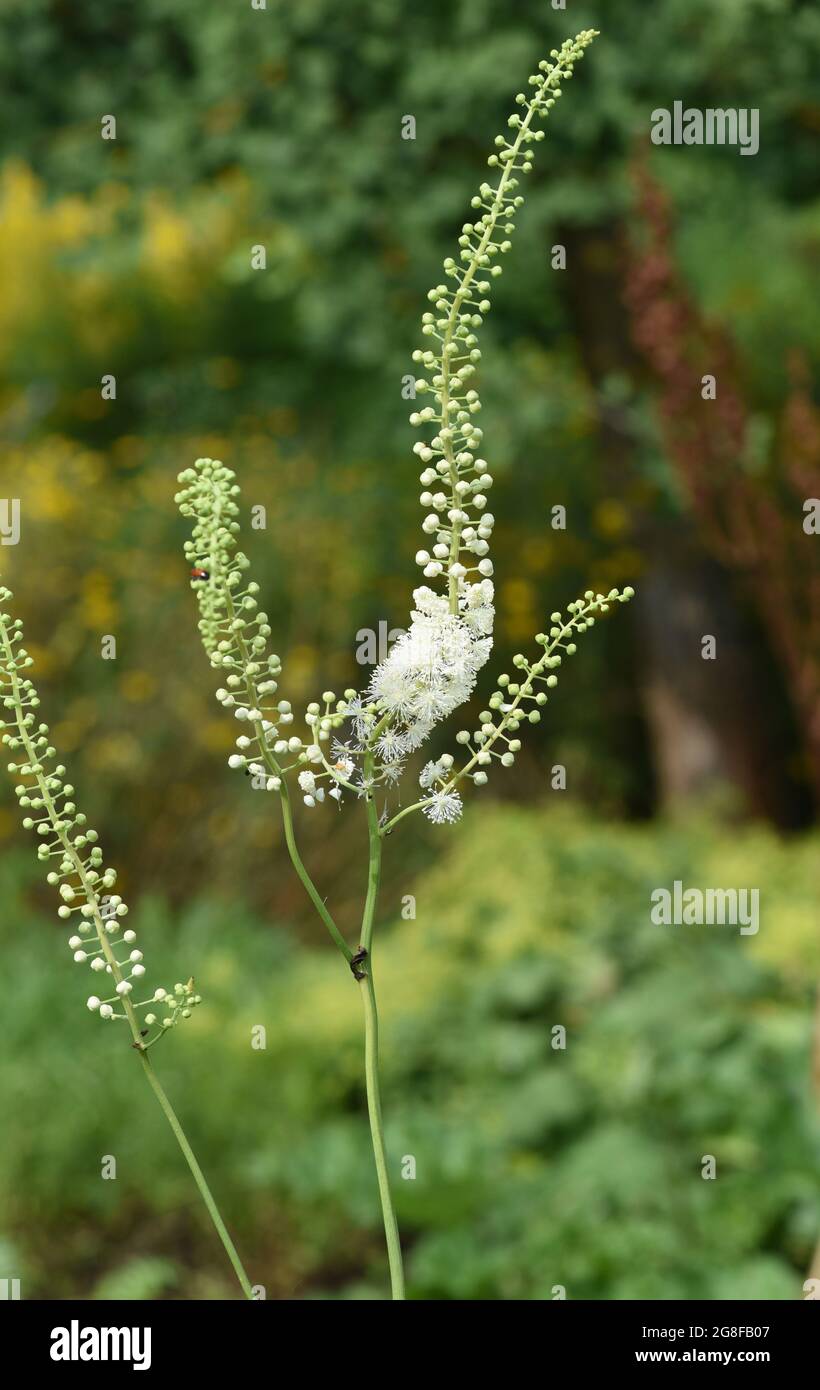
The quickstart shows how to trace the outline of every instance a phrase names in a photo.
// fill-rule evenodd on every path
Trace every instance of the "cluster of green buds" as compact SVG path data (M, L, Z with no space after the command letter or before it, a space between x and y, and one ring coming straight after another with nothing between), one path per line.
M0 700L2 743L12 756L6 770L18 779L14 790L23 816L23 827L36 835L38 861L48 866L47 883L57 890L60 900L58 919L73 926L67 942L75 963L87 966L111 991L107 997L92 993L87 1000L88 1008L105 1020L124 1019L129 1023L135 1043L146 1049L181 1018L189 1016L189 1005L200 1000L191 987L178 986L172 1008L164 1008L161 1021L151 1011L140 1021L139 1012L168 997L162 988L143 1001L134 1001L133 990L141 985L145 970L135 931L124 926L129 907L115 891L116 870L105 865L97 832L88 825L86 816L76 807L73 785L66 780L66 768L58 760L48 727L39 717L40 699L33 681L26 673L34 663L25 647L22 620L10 616L5 607L13 596L8 588L0 586Z
M151 1006L151 1011L145 1015L144 1020L147 1027L157 1026L160 1030L160 1035L172 1028L181 1020L189 1018L193 1009L203 1001L201 997L195 990L194 981L192 977L187 983L175 983L172 993L161 987L155 990L150 1001L145 1001L145 1007ZM155 1005L159 1007L159 1015L152 1010Z
M413 361L428 373L414 382L417 395L431 394L434 403L412 412L409 423L432 431L431 437L414 445L414 451L425 466L419 478L424 489L419 500L426 512L422 528L432 545L417 552L416 559L427 579L442 578L447 585L451 613L457 613L459 596L466 585L479 583L494 573L488 554L495 518L487 510L487 492L494 482L485 460L479 456L482 433L474 419L482 405L472 382L481 354L476 333L490 307L491 280L501 274L500 259L510 250L516 215L524 202L516 175L531 171L534 145L545 137L534 121L548 115L597 31L587 29L555 50L529 79L530 92L516 95L517 110L508 120L509 136L499 135L487 164L500 173L495 187L485 181L470 204L479 216L463 225L459 241L459 259L448 257L443 266L448 283L437 284L427 295L433 307L422 316L422 332L428 345L413 352Z
M250 561L237 547L239 490L233 471L218 460L203 458L177 476L182 488L174 497L182 515L195 519L191 539L185 542L185 555L191 565L191 587L195 591L200 611L198 627L212 666L224 675L225 684L216 691L218 701L245 727L236 742L240 752L230 758L230 765L261 775L268 790L279 790L283 770L272 749L300 751L303 740L282 738L281 729L291 725L294 717L289 701L274 699L282 669L279 657L266 651L271 630L266 613L258 607L259 585L245 579Z
M265 654L271 631L266 615L258 606L259 585L243 580L250 563L246 555L237 549L239 488L233 471L218 460L203 458L177 476L183 487L174 497L182 515L195 519L191 539L185 542L185 554L191 565L191 586L196 593L200 610L199 631L214 668L229 671L229 685L238 691L245 686L245 677L251 677L254 694L263 698L275 692L282 665L278 656Z
M420 777L420 784L429 794L421 803L422 811L435 823L451 822L460 818L462 807L458 784L467 777L478 787L487 784L489 768L495 759L503 768L512 766L522 745L518 735L522 725L538 723L549 697L547 692L558 685L558 670L565 658L574 655L577 649L575 637L593 626L598 616L607 614L614 604L628 602L635 594L631 586L619 591L613 588L606 595L589 590L581 598L570 603L565 614L552 612L548 631L537 634L535 640L543 652L532 660L520 652L513 657L514 674L500 674L488 707L478 715L479 727L472 731L462 728L455 738L468 761L454 773L455 758L445 754L436 762L427 764Z

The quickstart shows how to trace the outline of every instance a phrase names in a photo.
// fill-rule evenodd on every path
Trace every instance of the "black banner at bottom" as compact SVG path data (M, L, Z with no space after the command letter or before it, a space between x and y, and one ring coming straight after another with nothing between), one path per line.
M765 1368L778 1374L813 1362L820 1324L812 1299L803 1303L731 1302L685 1302L413 1303L398 1305L319 1301L256 1303L253 1307L239 1302L0 1302L3 1362L25 1366L30 1377L90 1379L99 1371L144 1375L213 1372L218 1362L234 1362L233 1376L268 1365L272 1370L298 1352L300 1374L314 1374L368 1348L373 1374L406 1375L416 1366L486 1371L488 1357L529 1358L546 1371L553 1365L580 1371L635 1371L638 1377L669 1367ZM379 1344L387 1336L383 1366Z

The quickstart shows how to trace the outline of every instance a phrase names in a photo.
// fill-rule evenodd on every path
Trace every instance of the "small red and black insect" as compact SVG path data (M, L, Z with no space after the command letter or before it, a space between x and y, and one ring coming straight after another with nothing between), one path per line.
M210 577L210 573L206 570L199 567L194 567L191 571L191 578L195 581L207 581Z

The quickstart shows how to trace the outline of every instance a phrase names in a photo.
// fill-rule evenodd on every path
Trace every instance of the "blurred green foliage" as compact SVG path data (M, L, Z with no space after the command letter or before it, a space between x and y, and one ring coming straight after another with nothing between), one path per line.
M591 359L624 319L617 269L633 201L627 170L657 104L759 105L762 149L753 160L721 148L652 151L679 212L679 252L695 289L738 338L762 441L771 435L789 351L800 347L817 368L816 306L804 287L819 241L813 147L820 114L811 78L820 52L820 13L800 0L671 0L647 10L606 0L556 12L543 0L419 3L406 13L387 0L198 7L148 0L137 8L91 0L78 7L10 0L0 21L0 494L22 499L23 541L1 557L24 614L60 743L122 863L181 897L219 846L244 878L263 850L277 863L278 841L238 789L212 770L229 737L215 716L194 630L172 494L176 471L199 453L225 456L242 476L247 503L267 507L267 529L249 540L295 700L361 676L352 659L357 629L407 621L411 558L418 546L417 474L401 388L426 291L452 243L523 74L566 32L592 24L603 32L552 122L530 183L517 246L485 330L484 423L496 484L499 665L580 589L638 581L645 566L639 518L683 506L679 487L660 450L640 373L629 353L591 371ZM649 811L653 792L637 692L641 674L628 619L591 643L573 691L536 736L516 789L528 794L557 727L574 789L613 810ZM602 448L601 418L620 419L631 440L629 467ZM549 268L553 242L570 246L568 273ZM117 662L100 661L100 638L118 636ZM552 505L567 506L568 531L550 530ZM117 141L100 139L101 116L117 115ZM117 376L117 400L101 400L100 378ZM417 139L400 139L401 117L416 114ZM250 269L253 244L266 245L267 270ZM138 851L129 809L142 804ZM8 841L13 824L0 812L0 837ZM180 846L181 823L197 832Z
M806 289L820 238L815 173L820 12L813 0L664 0L663 4L474 0L268 2L268 6L6 0L0 9L0 495L22 499L23 540L1 554L36 659L46 719L139 918L152 980L196 974L207 1004L157 1059L250 1264L271 1297L382 1295L384 1268L363 1106L358 1001L343 970L323 951L284 860L276 818L224 767L232 732L211 702L212 679L199 650L173 498L175 473L198 454L223 455L241 474L246 504L267 507L267 530L247 534L294 700L362 678L352 659L357 628L405 622L420 513L402 385L426 292L454 240L521 77L565 34L590 25L603 30L540 147L516 246L484 333L483 422L496 483L499 666L580 589L639 581L648 563L640 520L686 515L681 489L661 448L645 381L626 344L619 259L633 219L629 167L657 105L759 106L762 149L750 160L729 149L652 150L652 166L676 201L679 256L695 295L734 335L764 467L794 348L818 377L817 304ZM549 1298L562 1282L571 1297L796 1297L816 1238L816 1127L809 1083L812 982L816 977L817 842L705 827L633 829L483 804L430 868L442 842L408 827L386 867L384 916L416 885L418 920L388 925L381 950L389 1150L417 1157L417 1180L397 1183L413 1295L420 1297ZM126 1047L87 1016L49 900L19 836L11 792L0 800L4 1045L0 1055L0 1276L17 1271L29 1296L198 1297L234 1295L186 1174ZM653 808L638 689L643 673L630 615L599 627L501 796L537 797L552 761L567 765L572 793L613 815ZM662 932L648 926L648 891L677 877L699 884L759 884L764 902L760 938ZM360 897L357 825L306 817L299 836L351 934ZM628 461L602 444L602 420L628 438ZM570 248L567 275L550 270L554 242ZM701 1154L717 1155L718 1181L700 1179ZM104 1153L118 1155L117 1182L99 1179ZM552 505L568 507L568 532L550 530ZM100 118L117 114L117 142L100 140ZM100 660L100 638L117 635L117 661ZM550 1049L553 1025L568 1027L567 1052ZM403 114L417 116L417 140L399 139ZM101 400L100 378L117 375L117 400ZM249 1047L255 1023L268 1027L267 1051ZM254 244L266 245L267 271L250 270Z
M798 1298L817 1233L817 1116L810 1085L812 989L820 952L813 923L818 885L817 837L781 842L760 829L725 838L708 825L648 830L581 822L575 815L476 808L437 866L410 884L416 898L416 920L399 920L400 900L387 901L376 955L382 1005L387 1135L413 1296L440 1299L550 1299L557 1284L572 1298ZM143 901L138 917L152 983L195 974L206 1001L183 1033L153 1055L239 1240L253 1281L265 1284L269 1297L383 1297L385 1274L364 1106L359 998L334 953L297 947L286 928L257 921L237 900L207 898L173 918L159 900ZM24 1277L27 1296L235 1296L180 1156L122 1038L84 1015L85 981L67 965L59 931L30 912L25 861L3 865L5 975L15 983L5 1006L5 1045L0 1056L0 1109L10 1117L0 1157L5 1269ZM678 877L691 887L723 883L761 887L761 929L755 939L728 928L657 928L649 924L650 892ZM117 1157L116 1182L99 1177L106 1153ZM715 1181L701 1178L702 1157L718 1162ZM252 1028L267 1028L266 1049L253 1050ZM416 1161L415 1181L398 1177L407 1155ZM556 1025L566 1028L566 1050L551 1046Z

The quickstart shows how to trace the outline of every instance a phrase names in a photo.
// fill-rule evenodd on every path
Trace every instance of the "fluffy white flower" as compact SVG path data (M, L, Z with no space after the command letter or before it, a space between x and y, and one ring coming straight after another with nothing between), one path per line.
M462 616L450 613L447 599L422 586L414 591L415 608L411 616L411 628L396 641L387 657L375 670L368 692L368 697L396 716L413 731L409 747L418 746L419 724L428 732L430 727L468 699L474 687L477 674L488 658L492 644L489 635L484 635L492 612L491 596L478 584L465 590L464 605L471 599L472 628Z
M404 757L408 748L406 736L388 727L384 731L377 740L376 747L382 761L386 764L394 763Z
M369 691L370 698L382 700L386 708L392 711L402 720L408 720L412 717L414 700L417 696L417 691L412 681L408 679L405 666L400 660L392 660L400 642L406 642L408 634L404 634L398 641L387 658L377 669L372 679ZM374 722L354 717L354 728L358 738L365 740Z
M424 788L430 788L443 774L445 770L443 763L439 761L430 761L424 767L419 777L419 784Z
M419 719L408 725L405 731L405 736L407 743L408 752L416 750L425 742L431 731L433 726L432 721Z
M359 695L349 701L345 713L346 717L351 720L353 728L353 739L345 747L351 752L360 754L376 723L376 716L366 710L366 700L363 695Z
M460 607L463 620L471 632L478 637L486 637L492 635L494 620L494 587L490 579L484 579L481 583L469 585L461 596Z
M440 824L457 822L462 816L463 805L459 793L455 791L440 790L433 793L431 797L423 803L424 814L434 823Z

